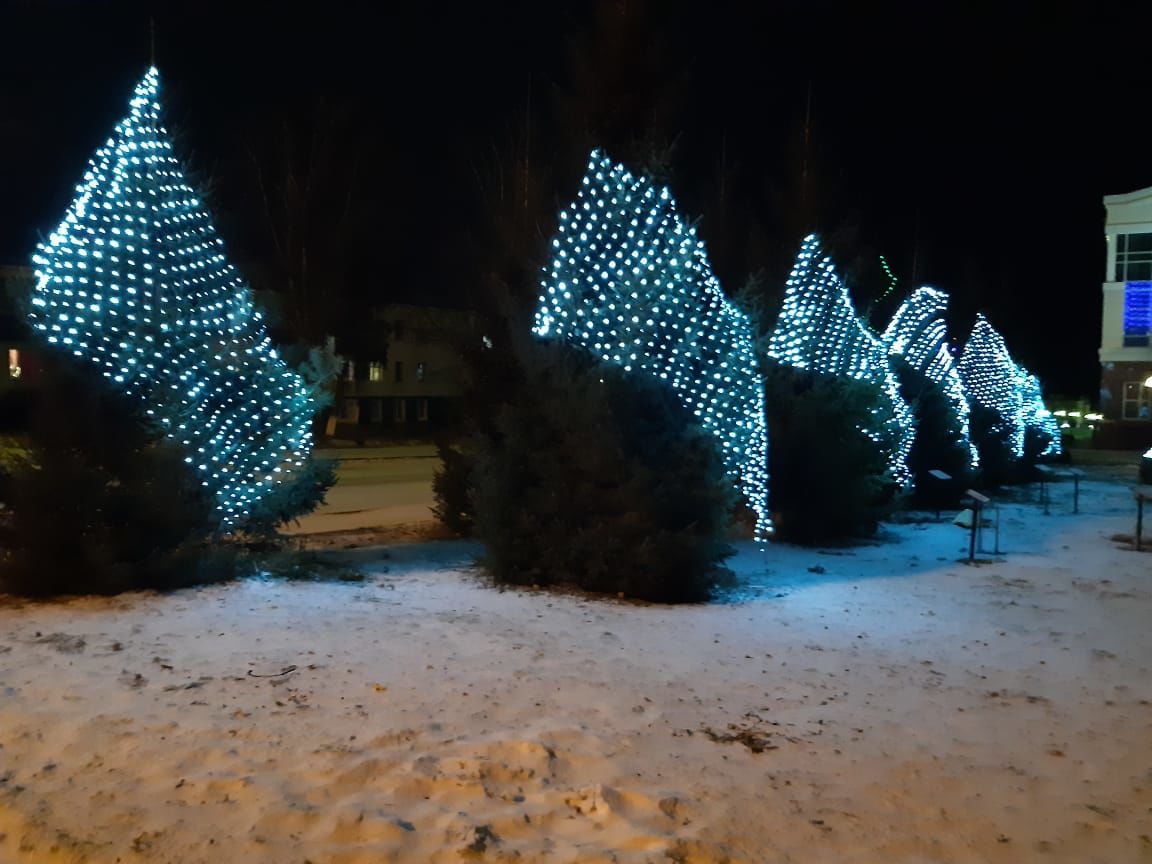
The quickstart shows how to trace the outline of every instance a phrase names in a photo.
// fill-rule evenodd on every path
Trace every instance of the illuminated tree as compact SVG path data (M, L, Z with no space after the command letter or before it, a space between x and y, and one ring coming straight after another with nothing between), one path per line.
M1021 416L1026 432L1026 436L1030 432L1036 436L1041 445L1038 456L1054 456L1062 453L1062 441L1059 425L1051 411L1047 409L1042 397L1042 391L1039 379L1021 366L1017 366L1017 374L1020 380L1021 398Z
M1013 360L1001 335L980 313L957 366L970 402L990 412L995 416L990 433L1005 437L1014 459L1025 457L1025 442L1029 428L1047 440L1039 455L1055 455L1061 451L1059 428L1054 418L1043 403L1039 381Z
M768 355L782 364L825 374L872 382L880 388L890 410L872 427L860 430L881 446L894 442L888 455L888 467L893 478L903 486L911 480L906 461L914 434L914 416L899 391L899 386L890 366L886 344L866 327L856 313L846 287L837 274L830 259L822 255L818 239L810 234L804 242L787 283L782 308L769 341Z
M534 327L537 335L565 340L586 349L602 361L648 373L671 388L717 442L729 474L736 478L763 535L771 529L767 505L766 436L761 383L748 318L725 298L694 228L681 219L669 190L614 163L598 151L593 151L576 200L560 216L559 229L551 244L552 259L544 273Z
M188 184L160 119L157 72L153 67L135 88L128 114L93 157L64 219L34 256L37 277L29 321L48 342L95 366L115 387L139 400L146 415L183 448L186 459L212 494L219 523L226 531L240 526L254 507L280 491L304 469L311 446L310 420L315 403L303 378L286 366L272 346L248 286L228 261L208 213Z
M1006 437L1013 455L1016 459L1023 455L1024 428L1021 419L1021 395L1014 362L1001 335L982 314L978 314L976 322L959 360L958 368L970 403L993 412L997 418L994 432L1002 432Z
M905 300L893 317L882 337L890 355L904 358L910 367L940 387L956 419L960 432L958 445L967 449L971 467L977 467L979 460L978 454L970 439L969 428L969 405L960 376L947 343L947 333L944 318L948 297L944 292L922 286Z

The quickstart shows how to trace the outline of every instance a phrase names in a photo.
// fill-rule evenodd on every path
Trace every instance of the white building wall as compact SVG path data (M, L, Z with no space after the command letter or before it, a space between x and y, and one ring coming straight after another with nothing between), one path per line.
M1103 311L1100 350L1100 362L1152 362L1152 347L1124 347L1124 283L1114 281L1117 249L1117 234L1152 233L1152 187L1128 193L1104 197L1107 214L1105 229L1107 245L1106 270L1103 283Z

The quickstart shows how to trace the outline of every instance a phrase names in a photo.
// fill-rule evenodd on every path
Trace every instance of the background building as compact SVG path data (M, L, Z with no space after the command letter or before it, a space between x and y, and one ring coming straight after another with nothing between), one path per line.
M30 348L30 334L19 311L18 299L27 295L32 286L34 275L32 268L20 266L0 266L0 362L0 431L16 431L22 428L29 395L40 377L40 370L35 351Z
M1097 429L1097 446L1131 448L1152 446L1152 374L1152 211L1152 187L1105 197L1107 255L1103 291L1103 314L1099 357L1101 365L1100 396L1101 413L1111 422Z
M389 303L375 308L372 315L387 334L387 340L375 354L370 347L359 346L353 357L336 345L347 361L336 391L336 400L327 431L333 437L363 441L368 438L425 438L457 427L466 373L459 349L470 339L480 339L474 314L466 310Z

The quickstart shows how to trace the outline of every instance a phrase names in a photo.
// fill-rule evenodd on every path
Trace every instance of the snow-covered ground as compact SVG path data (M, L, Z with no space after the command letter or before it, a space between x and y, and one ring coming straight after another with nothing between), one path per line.
M888 543L826 553L775 546L765 553L744 545L732 563L749 587L729 603L674 608L487 587L467 566L475 548L457 541L345 551L369 576L363 584L242 582L179 593L0 606L0 861L324 864L485 861L550 862L1137 862L1152 858L1152 557L1121 549L1110 535L1132 529L1134 509L1126 486L1095 480L1085 484L1081 516L1068 514L1068 486L1056 487L1051 517L1031 503L1004 507L1003 561L978 567L960 565L965 534L949 523L891 526Z

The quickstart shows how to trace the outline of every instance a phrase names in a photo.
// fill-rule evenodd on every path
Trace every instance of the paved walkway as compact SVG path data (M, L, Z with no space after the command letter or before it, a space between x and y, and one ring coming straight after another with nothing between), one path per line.
M325 505L284 530L290 534L312 534L373 528L432 521L432 478L440 464L433 445L398 445L385 447L346 448L318 450L318 455L339 459L338 483L329 491Z

